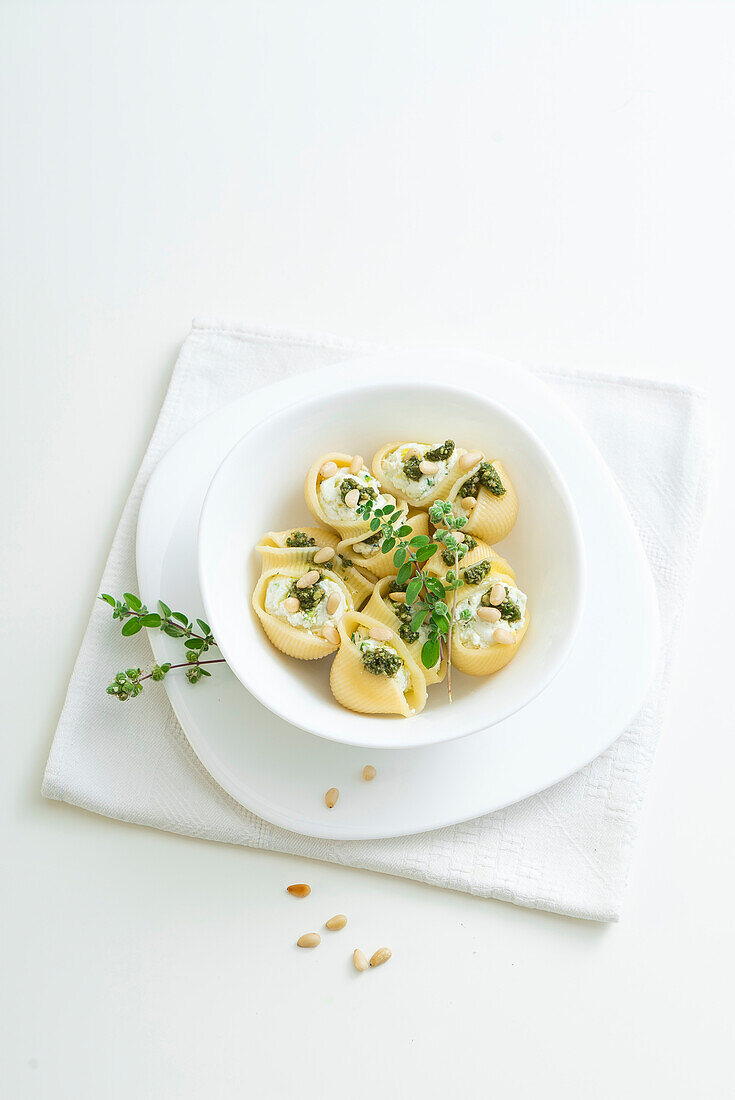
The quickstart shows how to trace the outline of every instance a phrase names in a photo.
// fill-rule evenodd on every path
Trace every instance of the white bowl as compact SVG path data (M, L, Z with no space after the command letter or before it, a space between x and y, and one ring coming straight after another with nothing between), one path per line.
M585 589L585 560L583 542L574 504L551 456L536 435L520 419L500 405L467 389L431 383L399 382L339 390L339 370L335 366L335 393L285 408L246 433L218 468L204 501L198 531L199 578L206 615L223 656L242 683L262 704L291 724L334 741L369 747L423 746L461 737L500 722L529 703L549 684L567 658L581 618ZM453 673L453 704L448 704L445 683L431 687L425 711L409 719L363 715L347 711L335 702L329 687L330 659L297 662L272 647L251 607L251 594L261 569L255 546L264 532L315 524L304 503L303 482L307 469L319 455L331 451L364 454L368 466L377 448L393 439L441 441L446 438L503 460L520 500L518 523L498 548L515 569L519 587L528 594L531 622L517 656L504 670L486 679Z

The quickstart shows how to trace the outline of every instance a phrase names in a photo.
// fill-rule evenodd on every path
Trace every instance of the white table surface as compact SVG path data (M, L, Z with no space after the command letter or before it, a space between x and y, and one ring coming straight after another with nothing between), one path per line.
M1 1093L9 1098L387 1097L722 1097L732 1094L732 624L733 308L734 81L735 5L703 2L311 3L4 3L0 5L1 266L3 668L3 879ZM696 589L681 594L691 610L634 858L624 920L615 927L595 926L366 873L146 831L40 799L43 765L112 533L159 408L178 346L195 312L400 343L472 346L532 364L656 377L710 389L721 432L722 491L714 490L696 576L708 582L705 615ZM340 910L352 923L312 954L295 950L294 938ZM348 966L353 945L393 947L390 965L359 977ZM307 903L286 898L283 886L303 879L313 884Z

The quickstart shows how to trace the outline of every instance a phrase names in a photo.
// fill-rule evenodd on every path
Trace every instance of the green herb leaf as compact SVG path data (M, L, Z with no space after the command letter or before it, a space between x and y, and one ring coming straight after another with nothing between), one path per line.
M189 621L186 615L180 612L173 612L171 617L181 623L184 627L188 627Z
M397 535L402 538L409 536L412 532L411 526L404 524L397 529Z
M418 629L423 624L430 612L430 608L426 607L423 608L414 615L411 620L411 625L413 629Z
M409 605L413 604L418 597L422 587L422 579L420 576L412 579L407 588L406 593L406 603Z
M382 543L381 549L384 554L386 554L390 552L396 544L396 539L393 537L387 537Z
M428 669L433 668L439 659L440 653L440 646L438 637L432 636L422 645L421 656L422 664Z
M124 599L130 608L135 611L139 611L142 606L140 599L132 593L124 593Z
M180 638L184 636L184 632L183 629L172 624L164 624L162 627L163 632L169 636L175 638Z
M416 559L422 563L430 559L436 552L438 548L435 544L430 544L419 548L416 552Z
M428 591L442 600L446 592L442 583L438 578L427 576L425 579L425 584Z
M196 619L197 623L205 635L208 635L210 632L210 628L208 624L204 621L198 618Z
M428 536L424 535L420 535L412 538L410 541L409 545L413 548L424 546L429 544L431 540Z
M102 594L99 598L104 601L108 603L111 607L115 608L115 599L111 595L107 594Z
M374 517L370 522L370 528L372 531L376 531L380 528L381 524L380 519Z
M402 566L405 562L407 557L407 548L404 546L400 546L395 552L393 556L393 563L398 567Z
M127 620L122 627L121 632L123 636L130 636L138 633L142 628L142 623L140 619L136 618L132 618Z
M412 567L412 563L408 562L400 567L396 579L397 584L401 586L407 583L411 577Z
M158 607L162 617L167 618L171 617L171 610L163 601L159 600L158 603Z
M161 616L155 613L151 613L142 617L140 620L143 626L150 628L159 628L161 625Z
M205 644L204 640L200 638L187 638L184 643L186 648L190 650L200 650Z

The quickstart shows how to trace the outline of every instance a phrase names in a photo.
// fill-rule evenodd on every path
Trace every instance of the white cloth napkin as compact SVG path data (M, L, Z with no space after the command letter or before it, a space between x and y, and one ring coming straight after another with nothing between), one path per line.
M109 609L95 603L70 683L44 776L43 795L118 819L204 838L287 852L412 878L436 885L595 920L618 920L640 809L660 727L682 601L676 597L690 571L704 507L708 440L706 402L689 389L617 378L542 372L543 380L569 403L622 483L657 583L662 621L662 652L651 694L637 718L608 751L573 777L523 802L480 819L427 834L382 841L339 842L310 839L275 827L244 810L219 788L196 760L161 689L125 706L99 695L115 669L151 662L143 634L125 640L110 625ZM146 483L158 460L192 424L217 408L270 381L379 349L338 339L196 321L178 359L157 424L126 506L100 583L100 591L135 591L134 539L139 506Z

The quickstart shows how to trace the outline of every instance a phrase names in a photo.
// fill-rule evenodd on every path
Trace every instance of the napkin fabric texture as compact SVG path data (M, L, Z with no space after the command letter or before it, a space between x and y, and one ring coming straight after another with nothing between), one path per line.
M388 840L344 842L307 838L271 825L235 803L200 766L174 716L163 690L148 691L141 700L122 706L112 699L100 706L100 694L115 669L151 663L145 632L127 639L111 628L109 609L98 602L94 606L68 690L43 780L43 794L109 817L207 839L270 849L412 878L436 885L579 917L605 921L617 920L646 784L662 722L682 604L678 596L689 574L704 511L708 437L706 401L692 390L620 378L543 371L540 377L578 415L621 484L656 579L662 622L662 650L649 696L638 716L607 752L570 778L525 801L473 821L429 833ZM138 511L146 483L161 456L200 418L262 385L325 365L385 349L335 338L196 321L180 352L159 418L118 527L99 590L115 593L136 590L134 547Z

